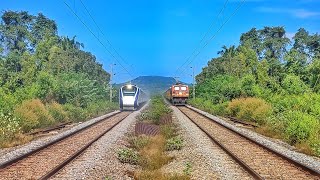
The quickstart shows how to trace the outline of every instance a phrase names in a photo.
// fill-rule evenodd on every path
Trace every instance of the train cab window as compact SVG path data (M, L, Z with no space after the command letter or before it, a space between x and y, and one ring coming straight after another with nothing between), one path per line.
M123 92L123 95L126 96L134 96L135 94L135 92Z
M183 86L182 85L181 90L185 91L186 89L187 91L187 87Z
M180 88L178 87L174 87L174 90L180 90Z

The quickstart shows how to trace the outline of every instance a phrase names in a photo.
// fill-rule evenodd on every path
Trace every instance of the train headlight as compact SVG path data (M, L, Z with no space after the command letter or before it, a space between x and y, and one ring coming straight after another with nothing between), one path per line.
M132 85L130 84L128 84L127 87L128 89L132 89Z

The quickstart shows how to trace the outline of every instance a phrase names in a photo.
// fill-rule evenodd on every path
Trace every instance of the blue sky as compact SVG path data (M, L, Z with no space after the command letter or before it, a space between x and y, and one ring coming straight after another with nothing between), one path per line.
M85 50L93 53L108 72L112 63L116 63L115 70L116 74L115 81L120 82L126 81L132 78L122 67L123 66L135 77L143 75L151 75L174 76L178 67L179 68L199 45L200 41L212 23L214 28L208 33L208 38L214 35L217 30L234 11L241 0L229 0L223 13L217 17L226 0L157 0L137 0L133 1L125 0L111 1L102 0L96 1L82 0L105 35L103 36L90 18L79 0L62 0L48 1L30 0L26 1L18 0L1 0L0 10L28 11L32 14L42 13L57 22L59 35L72 37L76 34L78 41L85 43ZM241 34L249 30L253 27L260 28L267 26L284 26L287 31L287 36L292 37L299 27L303 27L312 33L320 32L320 0L247 0L239 10L206 47L201 50L199 55L189 64L183 74L178 74L183 81L191 82L191 71L190 66L195 66L196 74L200 72L210 58L215 57L223 45L237 45ZM72 13L64 3L68 4L106 46L116 58L112 57L105 49ZM122 59L114 52L113 47L121 55ZM110 48L107 40L113 44Z

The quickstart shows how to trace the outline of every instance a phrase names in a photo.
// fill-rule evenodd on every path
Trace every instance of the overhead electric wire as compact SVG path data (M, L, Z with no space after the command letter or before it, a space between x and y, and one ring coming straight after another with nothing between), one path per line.
M247 0L242 0L234 11L227 19L219 28L209 40L207 40L207 41L204 45L193 58L188 64L189 66L201 52L201 50L203 50L210 42L211 41L213 40L222 29L226 23L228 23L233 16L235 16L235 15L244 3ZM186 70L184 69L184 70L180 72L182 73Z
M191 54L186 60L176 71L177 72L185 65L192 56L198 49L204 40L211 31L214 26L214 24L215 26L217 21L218 23L218 19L222 13L225 9L227 5L228 1L229 0L226 0L223 6L220 10L218 14L215 19L214 19L210 25L208 30L206 32L202 38L199 43ZM177 75L176 73L175 75Z
M121 63L113 54L105 45L96 35L87 25L78 15L68 4L65 0L63 0L64 3L68 8L77 18L86 28L98 41L104 48L117 62L129 75L132 79L134 77L131 74Z
M84 8L85 8L85 10L88 14L91 19L94 23L95 25L102 35L107 42L114 51L120 58L125 64L128 64L124 59L113 46L106 36L103 32L98 24L95 20L90 12L86 6L83 2L82 0L79 0Z

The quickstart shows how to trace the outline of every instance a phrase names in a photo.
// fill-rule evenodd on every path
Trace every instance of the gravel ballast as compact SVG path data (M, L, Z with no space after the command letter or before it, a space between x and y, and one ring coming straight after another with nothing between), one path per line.
M9 148L0 152L0 165L10 160L22 155L30 152L33 150L37 149L58 139L66 136L72 133L90 125L96 122L109 117L115 114L119 113L119 111L115 111L105 115L89 120L71 128L71 129L65 131L59 134L54 135L42 138L39 139L20 146L19 147Z
M240 128L233 125L229 123L224 121L219 118L208 113L198 109L191 106L188 106L188 107L205 116L228 127L233 130L259 143L264 145L273 150L298 162L314 170L319 173L320 173L320 161L316 158L291 150L286 147L274 142L263 136L262 135L244 128Z
M252 179L237 163L215 144L195 125L179 110L175 107L171 106L174 115L173 120L178 126L180 130L179 131L181 135L184 140L184 146L181 150L177 151L170 152L169 155L175 156L175 160L163 167L163 171L170 173L181 173L186 167L186 163L191 164L191 178L194 179Z
M51 179L104 179L108 178L115 179L132 179L128 175L129 170L133 173L135 166L126 163L124 164L120 162L117 158L117 149L122 148L126 145L125 137L126 133L133 131L136 120L136 116L148 105L146 105L138 111L134 112L116 126L113 129L103 136L90 147L80 156L58 173Z

